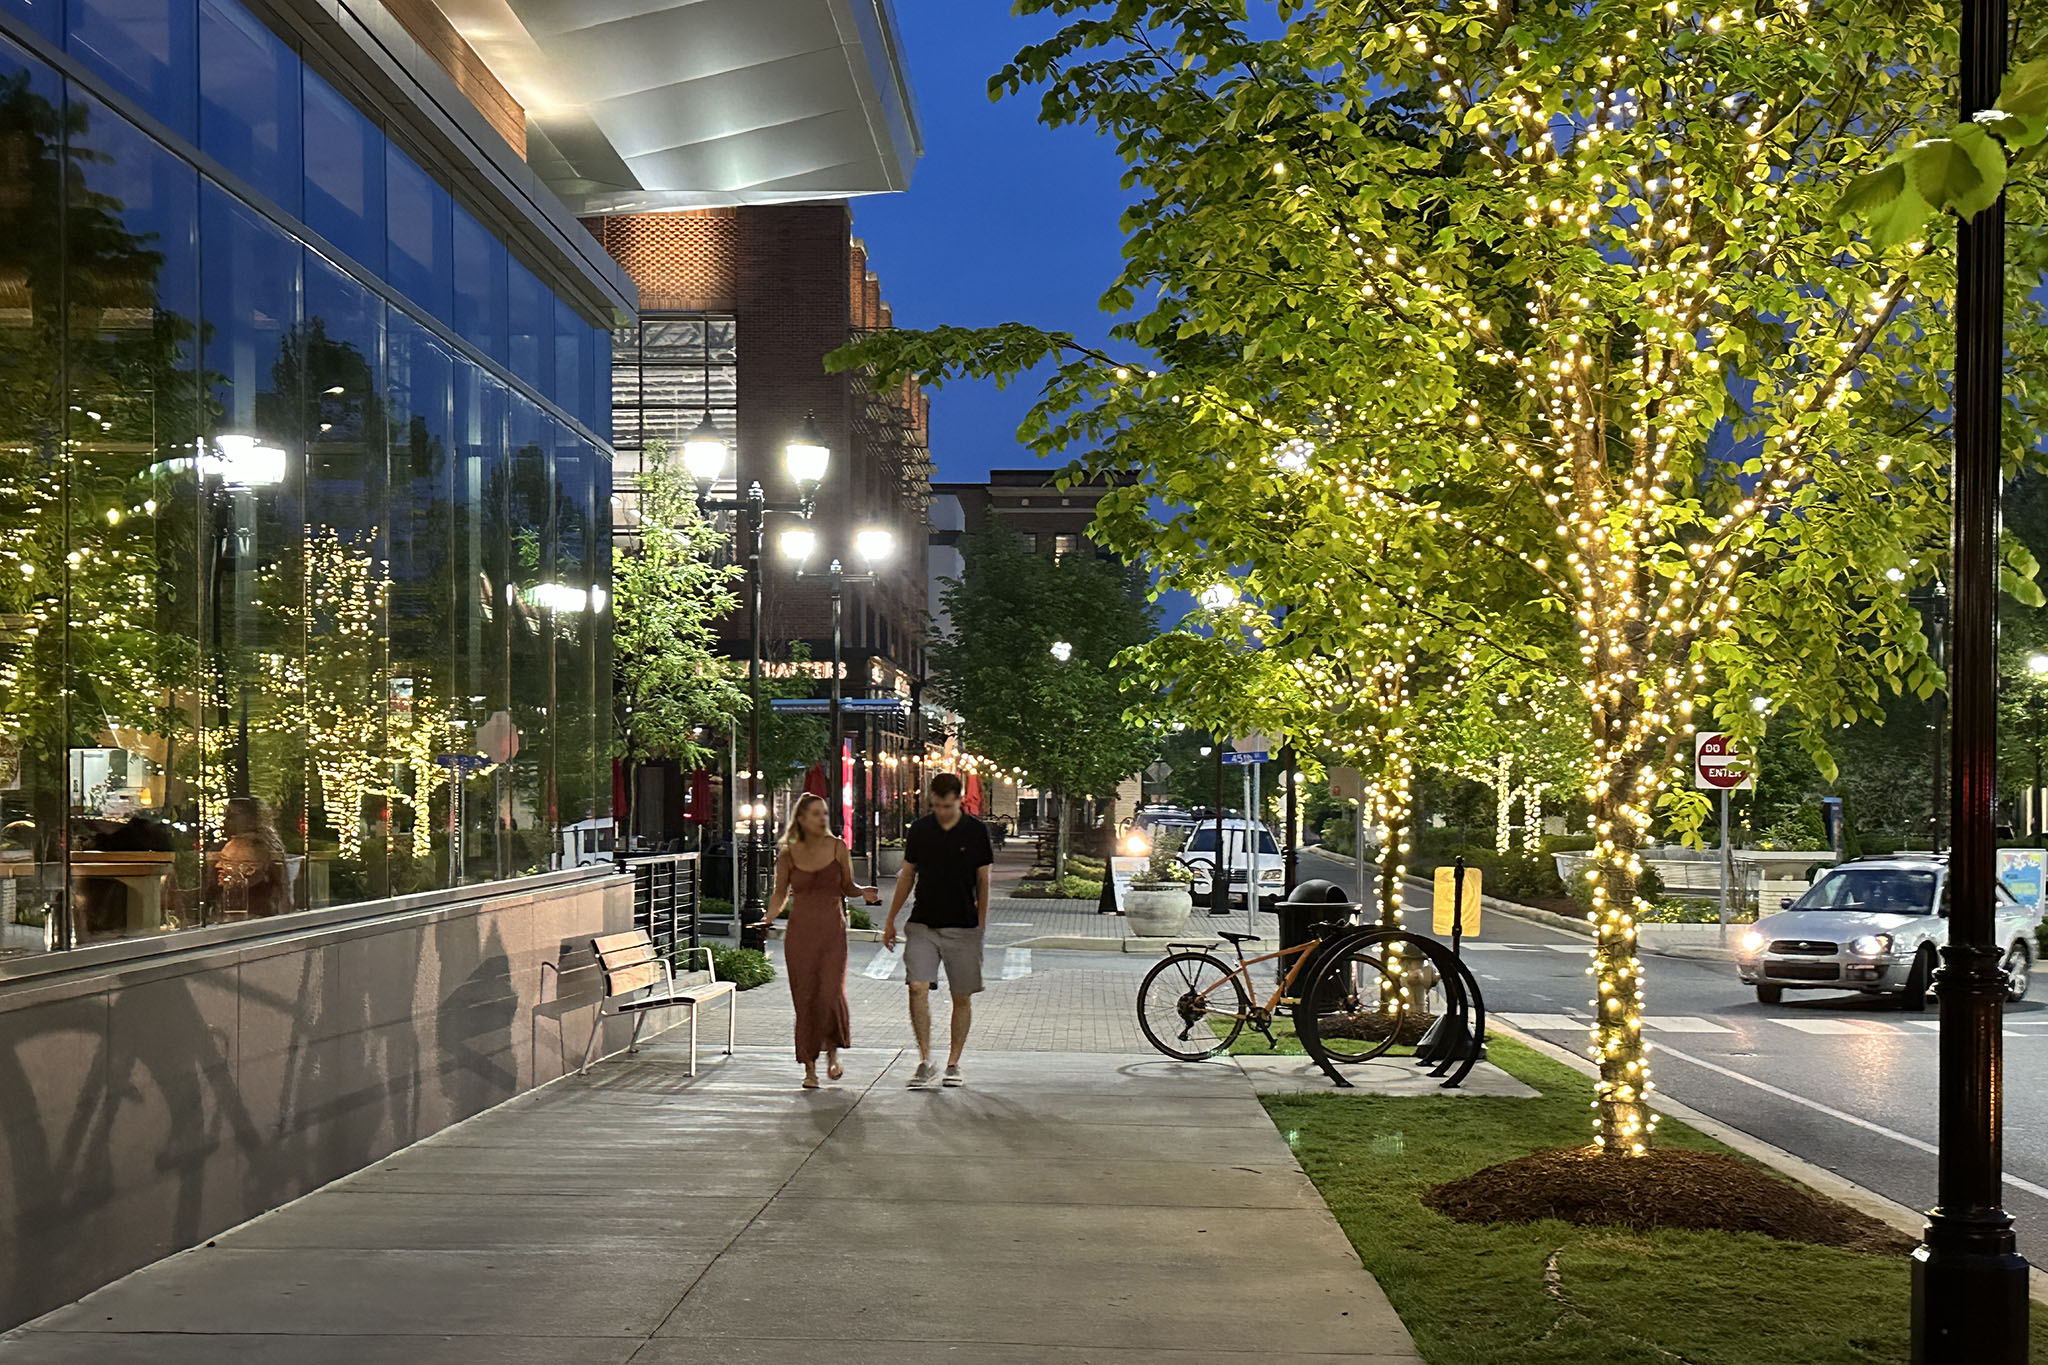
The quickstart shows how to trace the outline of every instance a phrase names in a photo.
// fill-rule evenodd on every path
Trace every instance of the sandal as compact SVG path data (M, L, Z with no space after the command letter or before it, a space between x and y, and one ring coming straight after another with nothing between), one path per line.
M810 1075L805 1077L801 1084L801 1088L808 1090L815 1090L821 1087L818 1078L814 1075Z
M841 1064L835 1062L830 1064L828 1071L828 1078L835 1081L842 1079L845 1073L844 1068Z

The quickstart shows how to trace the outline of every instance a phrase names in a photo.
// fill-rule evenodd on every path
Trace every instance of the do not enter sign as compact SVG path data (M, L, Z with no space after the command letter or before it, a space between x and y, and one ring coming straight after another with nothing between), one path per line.
M1700 732L1696 734L1694 776L1695 786L1702 789L1724 791L1754 789L1753 769L1749 757L1736 751L1729 734L1722 732Z

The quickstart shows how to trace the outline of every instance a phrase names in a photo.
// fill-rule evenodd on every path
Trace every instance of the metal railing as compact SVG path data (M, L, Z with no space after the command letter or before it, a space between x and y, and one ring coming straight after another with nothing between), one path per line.
M633 856L623 860L623 867L633 875L633 927L646 931L664 957L672 961L681 949L700 945L701 874L700 855L693 852Z

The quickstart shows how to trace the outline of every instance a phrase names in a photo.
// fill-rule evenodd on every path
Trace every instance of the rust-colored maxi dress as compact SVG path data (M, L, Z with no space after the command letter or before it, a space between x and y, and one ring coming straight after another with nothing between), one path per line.
M843 900L857 889L837 856L823 868L806 871L787 850L780 855L785 861L789 892L784 958L795 1009L795 1052L798 1063L811 1064L823 1050L851 1047L850 1012L844 984L849 954Z

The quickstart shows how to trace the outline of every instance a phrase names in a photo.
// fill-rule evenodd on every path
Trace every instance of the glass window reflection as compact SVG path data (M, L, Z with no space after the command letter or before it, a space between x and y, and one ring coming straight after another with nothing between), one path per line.
M289 213L300 213L302 183L299 59L286 43L241 6L204 0L199 9L200 146Z
M360 264L381 274L386 265L384 138L372 121L322 77L309 69L304 71L304 222Z
M190 138L196 122L196 48L197 10L190 0L68 0L67 50L113 90L129 98L176 133Z

